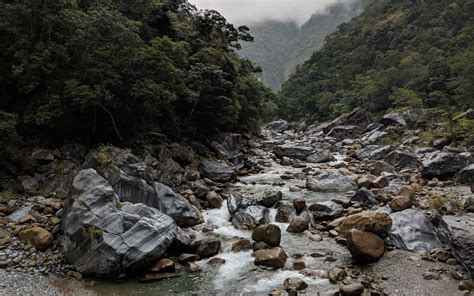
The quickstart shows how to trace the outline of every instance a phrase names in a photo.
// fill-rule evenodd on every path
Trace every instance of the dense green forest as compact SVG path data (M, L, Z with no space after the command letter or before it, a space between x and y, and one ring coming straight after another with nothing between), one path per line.
M355 0L348 3L338 2L330 6L323 12L313 14L309 20L299 28L295 22L267 21L257 24L249 25L251 35L255 38L254 42L242 44L242 49L239 54L250 60L255 64L262 67L263 73L263 81L274 90L278 91L283 83L295 70L297 66L302 64L311 57L312 53L323 45L326 36L331 33L337 30L337 26L360 14L363 8L365 1L359 0Z
M34 0L20 1L0 1L0 143L2 150L0 157L5 157L20 139L38 144L76 141L84 144L107 143L121 144L163 135L172 139L196 138L203 139L219 131L251 131L256 129L266 104L274 99L272 92L257 80L256 69L249 61L241 60L235 52L242 42L253 40L246 27L235 28L214 10L198 10L184 0L148 0L144 1L114 0Z
M358 17L347 23L340 26L337 32L329 36L323 48L315 53L282 87L280 103L281 115L291 119L309 118L320 120L346 112L358 105L372 112L381 112L391 108L411 106L431 108L436 107L447 108L454 107L459 110L474 106L474 0L440 1L415 1L403 0L391 1L379 0L372 4Z

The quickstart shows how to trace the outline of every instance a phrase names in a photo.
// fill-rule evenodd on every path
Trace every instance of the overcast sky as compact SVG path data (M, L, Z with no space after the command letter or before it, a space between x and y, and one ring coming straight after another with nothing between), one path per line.
M330 4L338 2L340 0L188 0L193 4L202 9L213 9L218 11L227 18L230 22L238 25L245 24L250 24L266 20L294 21L301 25L308 20L313 13L323 11ZM352 0L343 0L347 2Z

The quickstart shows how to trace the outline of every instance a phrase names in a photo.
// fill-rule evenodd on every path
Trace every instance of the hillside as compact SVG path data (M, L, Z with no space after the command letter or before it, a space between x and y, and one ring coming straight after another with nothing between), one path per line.
M241 56L247 58L257 65L262 67L263 73L263 81L274 90L279 90L282 84L295 70L297 66L302 64L309 59L314 51L322 46L327 35L335 31L338 25L348 21L362 11L362 1L356 1L351 4L346 4L338 3L332 6L328 7L326 11L322 13L314 14L302 27L298 27L294 22L287 23L276 21L267 21L262 23L249 26L251 35L254 37L254 42L243 44L242 49L239 53Z
M392 108L409 106L424 107L440 107L447 109L452 106L461 109L474 106L472 95L474 91L474 1L377 1L365 9L364 13L350 22L340 26L337 32L331 35L322 49L318 51L283 86L281 93L281 111L283 116L294 119L311 117L318 120L335 116L359 106L373 112L379 112Z

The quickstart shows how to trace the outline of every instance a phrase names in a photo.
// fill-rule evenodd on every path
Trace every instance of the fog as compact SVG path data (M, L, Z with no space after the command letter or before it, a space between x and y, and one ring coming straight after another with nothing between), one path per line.
M267 20L293 21L300 25L306 22L314 12L323 12L327 6L342 1L340 0L188 0L193 4L202 9L213 9L218 11L232 23L240 25L243 24L252 24ZM350 2L353 0L342 0L345 2Z

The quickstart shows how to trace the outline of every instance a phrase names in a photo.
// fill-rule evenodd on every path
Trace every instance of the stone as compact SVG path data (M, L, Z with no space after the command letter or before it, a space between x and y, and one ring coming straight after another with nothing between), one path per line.
M393 223L389 232L389 236L392 244L399 249L417 252L426 252L428 253L436 249L441 248L441 245L435 233L435 229L429 218L420 211L413 209L408 209L403 211L394 213L390 215Z
M281 203L277 210L277 213L275 217L275 222L286 223L290 223L293 218L294 217L296 212L294 206L290 204L285 203Z
M324 172L319 175L315 177L308 177L306 183L306 189L317 192L343 192L357 189L356 184L348 177L337 172Z
M363 294L365 288L364 287L361 283L352 283L354 284L349 284L341 286L339 290L341 296L358 296Z
M232 218L231 221L234 226L240 229L253 229L260 225L267 224L270 222L269 215L269 209L259 205L257 200L241 197L232 193L227 200L227 204L228 210Z
M269 249L273 248L264 242L255 242L252 247L253 250L256 251L265 249Z
M391 152L395 150L395 148L391 146L383 146L383 147L376 145L369 145L358 150L356 154L357 158L360 160L368 159L373 160L382 160Z
M314 150L312 147L299 146L294 144L285 144L283 145L278 145L273 147L273 153L279 158L287 157L292 159L296 159L304 161L306 161L308 157L312 154L313 154Z
M86 275L101 277L121 277L128 273L147 267L161 258L177 237L177 225L173 220L156 209L142 204L121 203L110 184L93 169L88 169L79 172L74 178L70 195L65 205L62 222L63 234L62 242L65 254L65 261L73 265L76 270Z
M467 212L474 213L474 197L470 196L471 197L468 197L464 203L464 210Z
M347 246L354 259L359 262L364 263L372 263L376 262L383 256L385 249L384 241L380 237L375 234L361 230L357 229L353 229L345 234L347 241Z
M461 280L458 286L459 290L464 291L474 291L474 284L473 280Z
M281 231L279 227L277 225L273 224L266 224L268 225L263 225L259 226L253 230L252 235L252 239L257 242L264 242L270 246L273 247L277 247L280 245L281 239Z
M466 167L465 167L457 173L456 174L454 178L455 181L461 184L472 184L470 183L474 181L474 163L470 165Z
M200 163L199 168L201 175L212 180L212 181L219 182L223 183L231 181L236 177L236 173L234 169L224 163L215 161L205 160Z
M293 200L293 202L294 209L295 209L297 214L299 215L306 207L306 202L304 198L305 197L300 197Z
M371 189L373 185L373 181L374 181L376 177L372 175L367 175L362 177L357 180L357 184L359 188L365 187Z
M421 166L421 162L417 155L413 153L405 151L398 150L394 150L387 155L384 160L388 163L398 168L417 168Z
M288 292L292 291L296 291L305 290L308 286L302 279L298 278L286 278L283 285L284 290Z
M444 177L452 175L465 168L471 164L474 160L474 158L469 152L463 153L457 153L442 151L435 151L427 156L422 163L422 170L421 172L424 177Z
M202 258L208 258L213 256L217 254L219 251L221 247L221 243L219 239L215 238L204 238L200 240L193 243L191 247L195 250L196 254L200 256Z
M309 222L305 219L302 217L295 217L292 221L288 227L286 231L292 233L301 233L309 229Z
M20 186L21 192L27 193L31 193L37 190L38 190L39 185L37 180L34 178L30 176L25 175L23 176L18 177L18 181Z
M329 269L327 273L328 278L330 282L334 284L338 282L342 281L346 278L347 274L346 270L342 268L338 267L334 267L330 269Z
M3 246L5 246L10 243L12 239L10 233L4 229L0 228L0 247Z
M392 220L390 216L385 213L369 211L363 212L346 217L336 229L339 233L345 234L352 229L357 229L362 230L376 234L381 237L385 237L388 233L392 226Z
M324 163L334 161L337 159L331 154L332 153L328 150L323 149L321 150L314 151L314 153L309 156L306 161L310 163Z
M267 190L263 193L262 201L261 199L261 205L263 205L265 207L270 208L274 206L276 202L281 201L283 196L281 191Z
M398 196L393 199L393 200L389 202L389 205L392 210L396 212L398 212L411 208L413 203L412 199L405 196Z
M277 120L279 121L274 121L270 123L268 123L265 127L270 130L276 132L280 133L290 128L290 124L287 121L283 120Z
M301 259L297 259L293 260L293 268L296 270L302 270L306 268L305 261Z
M385 176L378 176L373 182L373 188L383 188L389 185L389 181L387 177Z
M379 202L376 193L375 195L372 191L365 187L363 187L357 191L351 199L351 202L361 203L364 207L371 207L379 204Z
M20 231L18 237L23 243L27 244L32 245L37 249L41 251L45 251L51 247L54 243L54 236L47 230L41 227L34 227L30 228Z
M209 266L210 265L222 265L226 263L226 260L221 258L213 258L208 261Z
M392 112L387 114L386 114L381 118L380 123L381 123L386 126L395 125L406 126L407 124L403 116L400 112Z
M342 141L342 140L355 137L355 136L361 132L361 128L355 125L338 125L331 129L326 135L326 137L329 137L334 138L338 141Z
M164 258L165 259L161 259L152 265L150 269L150 272L173 272L176 270L174 261L170 259Z
M50 150L44 149L34 151L31 155L31 158L36 161L37 161L41 164L47 164L53 162L55 159L54 153Z
M311 205L308 209L313 216L316 221L320 221L333 220L342 216L342 206L332 201L326 201L324 202L318 202Z
M222 207L223 200L220 196L219 194L218 194L214 191L209 191L206 195L206 200L211 208L216 208L218 209Z
M254 252L255 261L253 262L257 265L274 268L276 269L284 267L288 257L285 251L281 248L278 247L276 248L260 250Z
M251 240L240 238L242 239L240 239L232 245L231 250L234 252L238 252L252 249L252 245L250 241Z
M198 254L194 254L182 253L178 258L179 262L184 263L192 262L197 261L201 259Z

